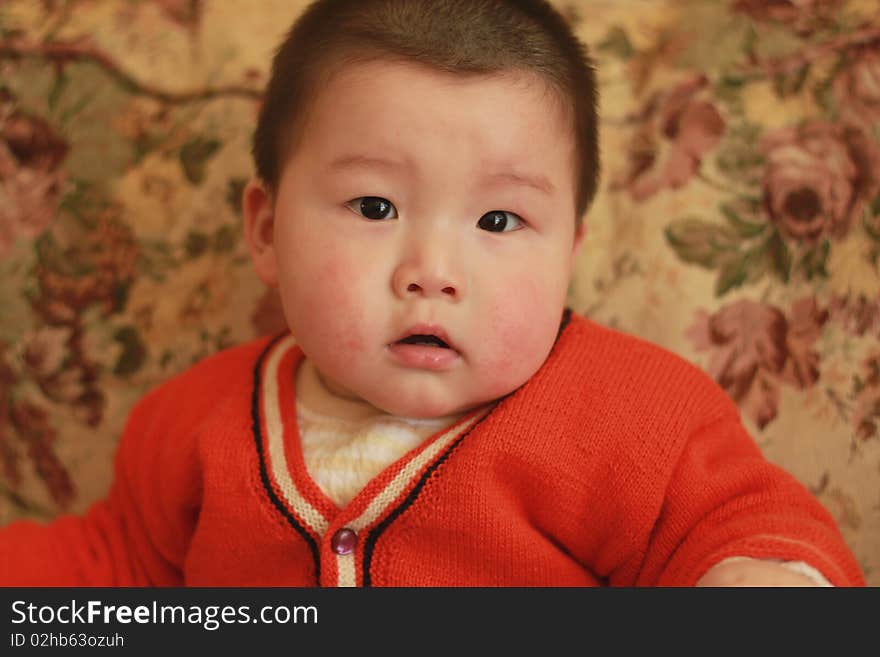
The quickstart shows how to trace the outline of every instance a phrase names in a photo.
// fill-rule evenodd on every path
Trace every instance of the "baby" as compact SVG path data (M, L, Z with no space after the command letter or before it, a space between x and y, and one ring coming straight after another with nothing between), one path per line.
M47 526L18 521L0 532L0 583L24 585L402 586L863 585L863 575L827 512L794 478L763 459L727 396L701 371L662 349L592 323L565 308L567 288L584 235L582 219L598 185L596 82L586 53L561 16L543 0L318 0L301 15L277 53L254 140L257 176L243 192L244 231L257 274L279 292L290 332L222 352L153 391L134 408L119 448L112 490L82 517L64 517Z

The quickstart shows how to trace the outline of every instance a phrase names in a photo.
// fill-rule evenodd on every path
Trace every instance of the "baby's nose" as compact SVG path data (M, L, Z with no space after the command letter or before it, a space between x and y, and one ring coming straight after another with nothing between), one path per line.
M451 300L457 300L460 295L460 287L451 277L438 273L429 272L414 266L402 265L395 273L394 287L396 294L402 298L417 296L426 297L447 298Z
M415 282L410 283L407 287L407 292L413 294L425 296L437 294L442 295L447 295L454 298L458 293L455 286L429 281L423 281L419 283ZM434 291L439 290L439 293Z
M394 273L392 284L396 295L402 298L422 297L427 298L440 298L458 301L464 292L463 279L461 273L456 271L450 259L444 258L431 258L420 257L405 260L399 264Z

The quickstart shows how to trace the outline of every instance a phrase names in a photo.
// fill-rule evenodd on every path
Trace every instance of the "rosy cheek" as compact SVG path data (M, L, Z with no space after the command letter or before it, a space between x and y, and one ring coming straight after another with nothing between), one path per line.
M489 373L493 386L502 387L521 384L544 358L555 334L555 328L559 321L550 316L556 313L551 307L555 304L532 280L524 279L512 283L509 294L493 306L489 315L487 333L490 337L486 347Z
M339 356L347 359L353 354L364 350L364 342L362 330L364 320L362 303L359 299L357 280L357 273L350 263L341 258L328 258L309 270L315 273L308 277L311 282L302 287L300 322L305 325L313 343L317 341L324 345L330 345Z

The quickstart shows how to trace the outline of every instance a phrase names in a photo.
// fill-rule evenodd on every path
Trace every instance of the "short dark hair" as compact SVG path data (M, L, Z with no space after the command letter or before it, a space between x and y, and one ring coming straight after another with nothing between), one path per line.
M311 103L332 69L340 64L379 59L413 62L456 74L489 74L515 69L533 72L542 77L566 104L573 118L576 156L576 215L579 222L595 195L599 174L597 94L594 68L584 45L575 36L565 18L545 0L316 0L300 15L277 50L253 140L253 154L258 176L273 189L277 187L284 161L299 137Z

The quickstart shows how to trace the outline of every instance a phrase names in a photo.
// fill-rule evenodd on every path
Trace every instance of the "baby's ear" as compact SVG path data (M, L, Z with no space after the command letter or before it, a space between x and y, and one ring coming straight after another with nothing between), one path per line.
M582 219L576 226L574 243L573 247L573 251L578 252L581 247L586 234L586 222Z
M242 208L244 223L244 233L257 276L267 285L274 288L277 284L277 263L274 245L274 205L272 196L266 184L258 179L252 179L245 187L242 198Z
M569 267L569 277L573 276L576 269L580 252L586 232L585 222L581 221L576 227L575 234Z

